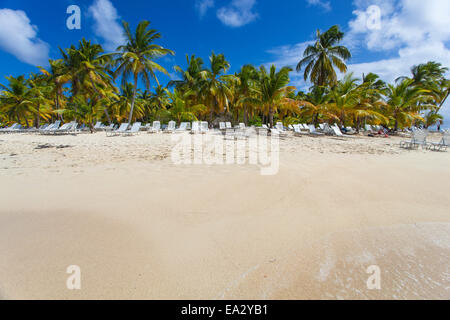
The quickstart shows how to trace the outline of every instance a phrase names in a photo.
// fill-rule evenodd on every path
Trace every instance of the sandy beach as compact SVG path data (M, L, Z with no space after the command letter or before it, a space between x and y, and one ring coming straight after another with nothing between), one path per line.
M142 134L130 137L108 137L103 133L60 136L47 136L32 134L0 134L0 299L450 299L450 217L449 210L450 152L399 149L402 137L374 138L362 136L344 139L329 137L288 137L280 141L279 170L276 175L262 176L258 166L249 164L209 165L175 165L171 158L173 143L170 134ZM77 264L81 269L81 290L68 290L66 267ZM381 269L381 290L369 290L366 283L370 275L366 271L373 264Z

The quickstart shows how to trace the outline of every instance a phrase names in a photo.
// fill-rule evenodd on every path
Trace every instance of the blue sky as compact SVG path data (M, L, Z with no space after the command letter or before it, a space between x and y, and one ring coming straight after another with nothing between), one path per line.
M206 60L213 49L217 53L224 53L231 64L231 72L237 71L242 64L251 63L257 65L275 63L280 67L285 65L294 66L300 59L304 49L314 38L316 29L325 30L337 23L346 33L344 44L350 47L353 57L349 62L349 69L359 76L363 73L376 72L389 82L401 75L408 75L411 65L433 60L450 67L450 1L446 0L271 0L168 0L164 1L146 0L45 0L41 1L27 0L0 0L0 82L5 83L4 76L22 74L37 70L36 65L45 65L48 58L59 58L58 46L65 48L84 37L100 43L110 51L121 43L120 22L125 20L135 27L140 20L146 19L163 34L160 44L175 51L176 57L164 58L159 61L172 74L174 65L185 66L185 54L194 54ZM67 7L73 4L81 8L81 30L70 30L66 27ZM303 82L302 75L294 72L291 76L293 84L300 88L307 88L310 84ZM443 112L450 119L450 110L448 102ZM168 77L159 75L161 82L168 82Z

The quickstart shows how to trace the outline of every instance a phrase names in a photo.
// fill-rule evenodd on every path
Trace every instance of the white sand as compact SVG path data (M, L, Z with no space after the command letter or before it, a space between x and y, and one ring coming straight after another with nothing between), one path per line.
M450 299L450 213L450 152L440 153L423 150L406 151L398 148L399 138L372 138L362 137L343 140L334 138L290 137L281 141L280 170L276 176L261 176L259 168L253 165L174 165L170 156L173 144L169 135L162 134L107 138L103 133L61 137L20 134L0 135L0 298L6 299L153 298L196 299L244 298L248 299L433 298ZM82 290L66 289L66 267L77 264L82 270ZM381 290L368 290L366 268L377 264L381 271ZM68 145L72 147L34 149L45 142L53 146Z

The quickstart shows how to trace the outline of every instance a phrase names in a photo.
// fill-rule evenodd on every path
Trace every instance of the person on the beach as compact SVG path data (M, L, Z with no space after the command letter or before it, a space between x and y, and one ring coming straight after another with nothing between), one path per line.
M440 132L441 122L439 119L437 122L437 131Z

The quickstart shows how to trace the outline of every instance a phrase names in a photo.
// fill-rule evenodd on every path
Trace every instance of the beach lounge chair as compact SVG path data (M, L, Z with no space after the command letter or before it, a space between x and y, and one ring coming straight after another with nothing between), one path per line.
M416 150L419 146L423 146L421 147L426 149L427 145L426 139L428 135L428 131L426 130L417 130L412 133L411 141L401 141L400 143L400 147L402 148L411 149L415 148Z
M365 131L369 133L373 133L374 131L374 130L371 125L366 124L365 127Z
M226 122L226 129L232 129L232 125L231 122Z
M100 121L96 123L93 128L95 130L100 130L103 126L102 121L101 123Z
M12 130L16 130L20 125L16 123L15 123L9 127L1 129L0 128L0 132L7 133L11 131Z
M239 123L239 128L244 130L245 128L246 130L246 126L245 123Z
M319 136L324 134L319 132L318 132L315 127L315 126L311 124L312 125L308 125L309 130L309 134L316 136Z
M267 125L266 124L262 124L262 128L267 129L269 129Z
M70 123L63 124L60 128L54 129L49 131L48 133L53 134L65 134L69 133L73 130L74 122L70 122Z
M175 132L183 132L187 131L188 125L188 123L186 122L181 122L181 123L178 129L175 130Z
M192 121L192 126L191 133L194 134L201 133L200 126L200 122L198 121L194 121L193 123Z
M153 121L152 126L148 131L148 133L157 133L161 131L161 125L160 121Z
M332 126L331 125L331 129L334 135L336 135L338 137L347 138L345 137L349 138L348 137L354 138L355 137L345 134L343 134L339 127L336 125Z
M141 126L141 122L135 122L129 130L125 130L124 132L120 132L121 135L131 135L138 134L140 130Z
M44 134L50 134L59 129L61 123L62 122L58 120L51 124L44 129L39 131L39 133Z
M270 129L271 136L272 135L276 135L280 137L286 137L287 135L287 133L276 128L274 128Z
M122 123L118 129L109 131L106 131L106 135L113 136L119 135L127 131L128 129L129 124L127 123Z
M355 134L356 132L356 130L351 127L348 126L347 128L346 126L347 134Z
M226 129L226 125L225 122L219 122L219 130L225 130Z
M204 121L200 123L200 132L204 134L208 132L209 130L209 126L208 122Z
M297 136L302 136L304 133L305 135L305 133L301 131L301 125L299 124L294 124L293 127L294 131L294 135Z
M277 122L275 126L275 127L278 131L283 132L285 131L285 129L282 123L283 122Z
M448 149L446 148L450 146L450 131L444 131L443 134L441 141L438 143L428 143L427 148L427 149L435 151L445 151Z
M164 132L167 133L173 133L175 131L176 127L176 122L174 121L169 121L168 126Z

